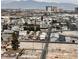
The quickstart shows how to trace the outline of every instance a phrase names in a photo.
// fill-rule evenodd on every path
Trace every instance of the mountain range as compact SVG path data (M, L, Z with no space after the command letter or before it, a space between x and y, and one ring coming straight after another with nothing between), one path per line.
M74 8L78 6L78 5L70 3L62 3L50 2L52 3L46 2L42 2L32 1L28 0L30 1L14 1L6 3L5 2L1 2L1 8L3 9L7 8L8 9L20 9L18 8L25 9L41 9L39 8L45 9L46 6L56 6L60 8L62 8L68 10L74 10Z

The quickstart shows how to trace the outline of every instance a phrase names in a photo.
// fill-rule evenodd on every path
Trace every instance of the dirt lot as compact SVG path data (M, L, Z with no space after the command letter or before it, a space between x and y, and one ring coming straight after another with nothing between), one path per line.
M77 56L77 51L78 53L77 49L77 47L78 49L77 44L64 44L54 43L50 43L48 49L47 57L45 58L50 59L78 59ZM45 44L39 43L25 42L21 42L20 44L20 48L23 49L23 48L28 49L34 49L32 48L37 49L42 49L42 46L43 48ZM11 58L7 57L2 57L2 59L13 59L10 57ZM9 47L10 47L10 46L9 45Z
M75 44L49 44L49 50L47 55L47 59L77 59L77 51L78 53L77 49L77 45Z

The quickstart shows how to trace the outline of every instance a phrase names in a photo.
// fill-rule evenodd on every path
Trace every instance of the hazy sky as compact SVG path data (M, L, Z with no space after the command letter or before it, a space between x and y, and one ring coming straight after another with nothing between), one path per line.
M79 4L77 2L79 1L77 0L32 0L32 1L45 2L51 2L64 3L68 3ZM0 0L3 1L7 2L18 1L28 1L26 0Z

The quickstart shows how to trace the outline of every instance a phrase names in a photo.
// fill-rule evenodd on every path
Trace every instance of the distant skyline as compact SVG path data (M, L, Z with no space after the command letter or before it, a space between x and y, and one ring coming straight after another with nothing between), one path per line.
M51 2L62 3L69 3L78 4L78 0L1 0L1 2L7 3L7 2L20 1L33 1L42 2L46 2L53 3Z
M1 8L5 9L6 8L10 9L8 8L15 9L20 9L18 8L25 9L44 9L46 5L47 6L55 6L59 8L61 8L67 10L74 10L75 7L79 7L78 6L77 2L76 4L77 0L67 0L69 1L65 0L2 0L1 7ZM73 3L74 2L76 3Z

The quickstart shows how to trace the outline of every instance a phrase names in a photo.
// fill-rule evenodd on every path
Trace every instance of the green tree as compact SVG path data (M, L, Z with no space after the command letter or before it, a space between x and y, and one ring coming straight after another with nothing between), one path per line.
M19 44L18 37L18 35L19 37L18 32L14 32L12 35L13 39L12 42L11 46L12 44L12 49L15 50L17 50L19 48Z

